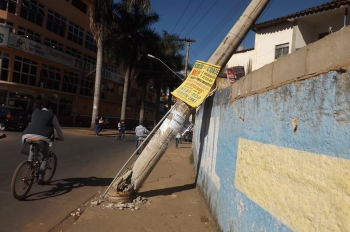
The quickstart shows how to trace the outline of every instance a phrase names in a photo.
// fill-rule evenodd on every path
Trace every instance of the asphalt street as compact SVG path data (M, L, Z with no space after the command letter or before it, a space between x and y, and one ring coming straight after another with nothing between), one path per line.
M103 191L111 182L120 169L134 151L134 135L131 134L127 135L125 141L114 140L115 134L106 132L101 136L95 136L92 131L88 133L80 133L70 130L64 129L65 141L60 141L56 142L54 151L58 158L58 166L54 177L49 185L45 186L34 185L28 195L26 201L18 201L11 196L10 185L12 176L15 169L19 163L27 159L27 156L20 154L21 148L21 132L9 131L4 132L8 136L0 141L0 231L48 231L70 215L69 214L84 204L99 191Z

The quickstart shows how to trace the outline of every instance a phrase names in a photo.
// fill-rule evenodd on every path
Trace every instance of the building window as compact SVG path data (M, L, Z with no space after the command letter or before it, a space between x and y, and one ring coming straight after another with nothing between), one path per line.
M45 40L45 45L47 46L63 52L63 44L56 41L52 39L46 37Z
M10 13L15 14L16 10L17 2L17 0L0 0L0 10L6 11Z
M1 52L0 50L0 62L1 68L0 66L1 71L0 76L0 80L7 81L8 79L8 74L9 62L10 54L5 52Z
M18 35L25 35L29 37L29 39L30 39L39 43L41 43L41 35L23 27L19 26L18 31Z
M66 52L67 54L77 58L80 59L82 58L82 53L73 48L67 46L66 48Z
M36 1L34 0L23 0L22 3L20 15L23 18L39 26L42 26L44 15L44 6Z
M92 51L97 52L97 48L96 43L91 33L89 32L86 33L85 42L85 48L86 48Z
M78 80L79 78L78 73L68 72L69 71L64 71L64 76L62 88L62 91L70 93L75 93L77 92Z
M10 22L5 19L1 18L0 19L0 25L7 27L8 27L10 32L13 32L13 27L14 29L13 23Z
M285 44L276 45L275 48L275 59L277 59L281 57L285 56L289 54L289 43L285 43Z
M84 44L83 43L84 29L80 27L74 23L70 22L69 24L68 39L71 41L80 45Z
M81 11L86 14L87 10L87 5L83 2L80 0L72 0L72 5Z
M61 97L59 102L59 106L58 115L71 115L72 101L73 100L69 98L65 98Z
M46 29L54 33L63 37L65 36L66 26L66 19L57 13L53 12L52 10L48 10L47 18Z
M61 79L60 69L53 67L48 65L42 64L42 66L40 78L40 88L51 89L59 90L59 87Z
M80 95L86 96L90 96L90 98L93 94L94 80L91 78L86 78L81 81L80 90Z
M35 86L36 82L37 62L26 58L18 57L20 56L15 56L13 78L12 77L13 82L19 83L27 85Z
M96 65L96 59L94 57L84 54L84 59L83 60L88 63L95 65Z

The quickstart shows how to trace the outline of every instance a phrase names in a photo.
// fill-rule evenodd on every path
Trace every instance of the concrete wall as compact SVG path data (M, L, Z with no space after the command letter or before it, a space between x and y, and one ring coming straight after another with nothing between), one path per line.
M350 27L345 28L253 72L229 87L219 91L203 103L197 113L194 134L194 152L197 183L222 231L350 231L350 67Z

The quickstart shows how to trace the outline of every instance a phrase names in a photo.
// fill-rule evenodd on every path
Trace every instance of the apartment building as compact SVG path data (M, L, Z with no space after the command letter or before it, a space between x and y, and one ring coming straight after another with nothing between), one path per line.
M29 114L45 100L51 100L54 104L54 111L62 125L90 125L93 101L96 55L97 47L89 28L88 5L88 0L1 0L0 5L0 104L17 107L27 110ZM123 71L109 64L105 63L103 67L103 75L101 87L100 115L109 118L111 125L116 127L120 114L124 80ZM126 123L131 126L138 123L141 100L141 88L138 88L137 83L131 82L130 96L126 112ZM155 113L155 94L147 87L145 116L146 124L153 124Z

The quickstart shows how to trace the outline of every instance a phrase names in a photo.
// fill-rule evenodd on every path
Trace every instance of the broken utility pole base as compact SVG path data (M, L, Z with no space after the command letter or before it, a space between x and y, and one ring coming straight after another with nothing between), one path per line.
M132 200L134 193L138 191L154 168L160 159L164 154L170 143L188 120L193 110L194 109L182 101L178 101L173 107L170 113L159 128L133 165L132 170L127 170L124 174L117 178L113 185L106 194L109 201L118 203Z

